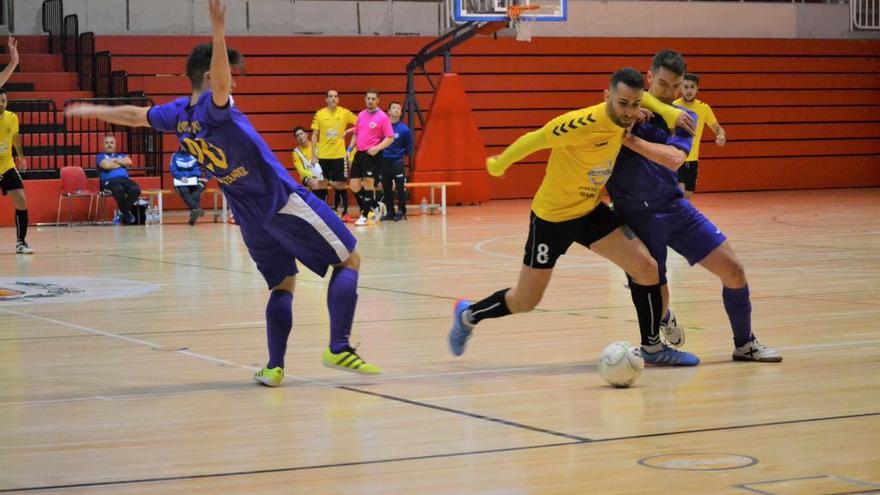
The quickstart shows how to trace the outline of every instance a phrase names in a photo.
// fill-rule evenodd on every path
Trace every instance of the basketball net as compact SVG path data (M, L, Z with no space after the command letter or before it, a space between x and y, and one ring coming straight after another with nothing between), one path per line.
M538 5L510 5L507 10L508 17L510 18L510 24L516 31L516 39L519 41L531 41L532 35L532 28L534 23L534 19L528 19L523 17L524 14L540 9Z

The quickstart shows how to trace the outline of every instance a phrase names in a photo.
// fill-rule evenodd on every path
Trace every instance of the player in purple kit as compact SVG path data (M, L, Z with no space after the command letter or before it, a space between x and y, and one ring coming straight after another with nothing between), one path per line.
M292 305L298 261L321 277L332 267L327 297L331 330L330 343L322 358L324 365L365 374L377 374L381 370L376 366L365 362L348 343L357 300L358 273L360 258L355 248L356 240L328 206L292 179L246 117L234 105L231 95L234 84L229 66L241 64L241 54L225 46L225 7L220 0L208 0L214 43L195 46L187 62L187 75L193 86L192 95L155 107L79 105L67 109L67 115L99 119L110 123L132 126L150 126L163 131L176 133L182 145L215 176L230 205L250 254L271 290L266 312L269 359L267 365L254 376L257 381L268 386L280 386L284 375L284 357L292 323Z
M698 263L718 277L723 285L722 298L734 335L733 359L739 361L780 362L783 358L778 352L758 342L751 329L751 305L745 271L724 234L686 199L679 188L676 170L685 160L692 146L693 136L681 130L670 130L663 119L658 116L635 127L617 158L613 175L606 186L616 211L625 224L630 227L643 242L657 262L660 272L664 316L660 329L672 346L684 344L684 331L668 309L669 297L666 276L666 261L667 245L684 256L691 265ZM683 56L672 50L664 50L655 55L648 73L649 93L669 105L678 97L687 68ZM677 366L683 363L666 360L648 351L643 353L647 364ZM665 144L659 152L644 146L644 142Z

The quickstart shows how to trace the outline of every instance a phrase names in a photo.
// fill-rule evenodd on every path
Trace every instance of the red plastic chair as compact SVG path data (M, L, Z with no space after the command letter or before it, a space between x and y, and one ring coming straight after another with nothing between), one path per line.
M56 224L60 225L61 204L64 199L68 199L68 207L70 216L68 224L72 226L74 218L74 213L72 203L73 198L89 198L89 205L87 221L91 220L92 203L96 193L88 188L88 181L85 172L82 167L76 166L65 166L60 170L61 184L61 194L59 199Z

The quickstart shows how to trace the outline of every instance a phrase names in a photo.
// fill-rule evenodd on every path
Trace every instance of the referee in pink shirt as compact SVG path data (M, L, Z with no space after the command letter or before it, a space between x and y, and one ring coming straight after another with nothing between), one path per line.
M355 135L353 140L357 148L357 152L352 163L350 181L350 188L356 199L360 208L361 215L354 225L362 226L368 223L367 213L372 210L374 221L379 222L382 216L379 205L374 196L374 173L380 171L383 161L381 151L394 142L394 135L390 119L386 113L379 108L379 92L371 89L366 92L365 98L366 108L359 113L355 126Z

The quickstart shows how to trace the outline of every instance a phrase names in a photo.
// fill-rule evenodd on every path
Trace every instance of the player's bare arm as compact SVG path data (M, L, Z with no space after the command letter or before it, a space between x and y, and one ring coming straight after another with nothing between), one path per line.
M210 73L210 79L213 103L219 107L227 106L232 89L232 78L225 39L225 30L226 26L225 19L226 8L220 0L209 0L209 11L212 27L213 46Z
M652 143L630 133L628 133L622 144L627 147L656 163L669 169L676 170L683 164L687 157L687 153L673 146L659 143Z
M377 145L371 148L366 152L372 156L374 156L380 152L385 149L393 143L394 139L393 137L387 137Z
M69 117L92 118L115 124L133 127L150 127L147 115L149 107L140 107L128 105L112 107L111 106L87 104L76 104L69 107L65 110L65 115Z
M17 133L13 137L13 145L17 154L19 160L18 167L19 171L23 171L27 169L27 162L25 156L23 152L22 140L21 135Z
M9 63L0 74L0 88L7 82L14 72L19 62L19 53L17 48L18 42L11 34L8 38L8 42L7 47L9 51L10 59Z
M721 147L725 146L726 142L726 133L724 129L719 124L715 123L710 125L710 127L714 133L716 137L715 141L717 145Z

